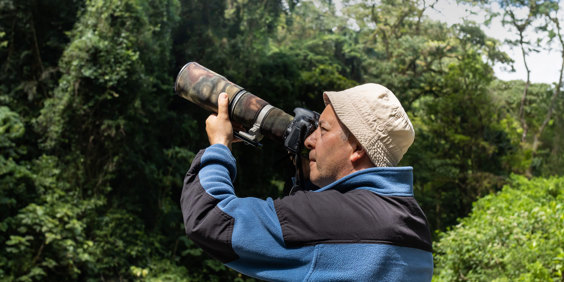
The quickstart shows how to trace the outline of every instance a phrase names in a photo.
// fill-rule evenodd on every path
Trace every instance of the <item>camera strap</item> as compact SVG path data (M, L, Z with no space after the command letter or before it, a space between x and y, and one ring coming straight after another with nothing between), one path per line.
M297 150L294 154L294 163L296 170L294 180L294 184L290 190L289 195L291 195L296 192L300 190L304 190L306 185L304 173L302 167L302 159L301 152L304 146L305 139L307 136L306 131L308 130L306 125L301 125L299 129L299 141L297 145Z

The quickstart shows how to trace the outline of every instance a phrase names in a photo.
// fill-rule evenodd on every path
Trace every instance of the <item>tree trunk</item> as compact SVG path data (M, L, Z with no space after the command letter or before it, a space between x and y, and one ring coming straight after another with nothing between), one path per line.
M560 94L561 84L563 76L564 68L564 50L563 52L563 59L562 63L558 82L553 92L548 110L544 120L534 137L533 145L532 149L533 157L536 152L538 148L540 142L539 140L544 130L551 119L556 103L557 98Z
M550 102L549 108L546 114L545 118L542 123L534 137L532 148L532 157L534 158L540 144L540 139L544 130L548 124L552 117L552 115L556 106L556 102L561 90L562 85L562 81L564 73L564 41L560 32L560 25L558 20L555 18L551 19L555 24L557 28L558 36L559 41L561 45L561 59L562 59L560 72L559 77L552 95ZM532 168L530 165L526 173L531 173Z
M528 89L530 85L530 71L527 63L526 56L527 55L524 46L523 36L523 31L521 30L519 34L520 38L520 45L522 53L524 66L525 66L527 76L526 81L525 87L521 99L519 113L519 117L521 125L523 129L523 131L522 135L521 142L525 142L526 137L527 137L528 130L528 126L527 122L525 118L524 109L528 92Z

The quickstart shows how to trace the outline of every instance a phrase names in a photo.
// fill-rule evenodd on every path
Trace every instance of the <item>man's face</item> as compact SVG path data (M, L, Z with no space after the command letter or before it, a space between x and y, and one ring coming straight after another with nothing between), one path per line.
M343 125L341 124L336 115L331 104L328 104L320 116L319 122L319 126L305 141L305 146L310 150L309 157L310 181L319 187L323 187L351 173L353 168L350 157L354 150L352 142L345 137Z

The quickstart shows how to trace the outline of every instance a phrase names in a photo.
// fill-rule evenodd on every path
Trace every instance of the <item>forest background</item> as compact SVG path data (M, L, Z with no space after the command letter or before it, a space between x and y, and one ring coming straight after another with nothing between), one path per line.
M488 10L494 2L503 9L490 10L484 22L466 22L450 26L425 16L438 2L426 0L342 1L339 12L330 0L249 1L245 0L49 0L0 0L0 281L71 280L251 280L207 256L185 236L179 202L183 177L195 153L208 145L203 123L208 113L173 94L174 79L180 68L189 61L199 62L289 113L295 106L321 111L323 90L339 90L367 82L384 84L398 96L416 128L416 140L400 164L414 166L414 191L434 230L435 280L562 280L564 268L564 100L561 93L564 62L559 60L560 79L550 84L530 82L529 55L550 45L564 56L563 15L557 1L466 1ZM261 150L237 144L233 150L238 162L237 192L241 196L280 197L291 172L285 150L267 141ZM502 81L495 78L492 68L500 63L510 67L515 62L499 48L506 43L520 50L527 73L522 80ZM500 42L485 35L482 28L495 17L517 36L515 41ZM538 40L526 37L532 31L538 35Z

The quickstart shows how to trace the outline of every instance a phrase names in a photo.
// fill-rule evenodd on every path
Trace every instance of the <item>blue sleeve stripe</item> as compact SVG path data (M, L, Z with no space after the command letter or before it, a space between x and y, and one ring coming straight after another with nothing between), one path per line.
M236 165L235 160L226 146L217 144L207 148L201 158L201 165L202 167L199 173L200 182L205 191L213 197L220 201L220 204L224 205L229 201L235 198L235 192L232 182L234 181L236 174Z
M186 175L180 201L182 210L186 234L196 243L209 254L214 257L225 263L239 258L232 248L231 240L234 223L234 219L220 210L217 206L219 201L206 192L201 185L198 172L201 168L201 160L204 150L201 150L195 157L189 170Z
M236 174L236 163L228 148L222 145L212 145L206 149L201 159L202 167L198 174L201 185L206 192L219 201L217 207L235 220L231 242L233 249L240 258L227 264L227 265L247 275L262 279L275 280L287 280L291 277L295 280L303 280L311 264L312 249L306 248L289 249L285 246L282 234L282 230L271 198L264 200L250 197L246 198L239 198L235 195L235 191L232 183Z

